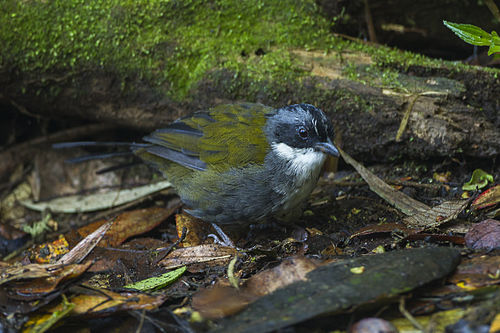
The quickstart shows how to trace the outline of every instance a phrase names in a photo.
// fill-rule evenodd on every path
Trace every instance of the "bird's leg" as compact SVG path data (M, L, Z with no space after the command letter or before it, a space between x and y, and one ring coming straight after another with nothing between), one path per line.
M213 228L217 233L220 237L220 239L214 234L209 234L208 237L212 237L213 238L215 243L233 248L236 248L234 244L230 238L223 231L218 225L212 222L211 223L211 224Z

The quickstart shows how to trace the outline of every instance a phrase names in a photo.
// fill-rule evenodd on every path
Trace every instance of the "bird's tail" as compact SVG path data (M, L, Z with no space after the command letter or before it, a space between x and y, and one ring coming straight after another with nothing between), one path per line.
M133 156L136 149L150 146L150 144L145 144L125 142L107 142L85 141L81 141L77 142L66 142L53 144L51 148L58 149L66 149L80 147L100 147L119 148L123 147L128 149L125 150L101 153L90 154L68 159L65 161L68 163L79 163L92 160L97 160L117 157L122 156ZM120 164L98 171L98 173L102 173L112 171L133 165L141 163L140 161L136 160L126 164Z

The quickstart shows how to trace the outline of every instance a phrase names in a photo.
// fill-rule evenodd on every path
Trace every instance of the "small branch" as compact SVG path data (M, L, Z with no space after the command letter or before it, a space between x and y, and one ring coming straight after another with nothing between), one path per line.
M436 190L438 190L447 184L424 184L412 181L404 181L388 179L384 179L385 182L391 185L412 186L410 187L424 188ZM353 187L360 186L364 186L368 185L367 183L363 181L357 182L351 181L353 182L345 181L329 181L328 184L329 184L337 186L349 186Z
M498 7L494 2L493 0L486 0L484 1L487 6L497 21L500 21L500 11Z
M368 30L370 41L374 43L378 43L377 37L376 35L372 17L371 12L369 6L368 0L364 0L364 10L365 18Z
M396 142L400 142L405 129L406 129L410 115L414 107L416 101L420 95L421 94L416 94L409 104L401 121L400 126L397 132L395 140Z
M410 321L413 326L422 332L426 332L425 328L406 310L405 305L405 298L403 297L400 298L399 306L399 310L404 317L409 321Z

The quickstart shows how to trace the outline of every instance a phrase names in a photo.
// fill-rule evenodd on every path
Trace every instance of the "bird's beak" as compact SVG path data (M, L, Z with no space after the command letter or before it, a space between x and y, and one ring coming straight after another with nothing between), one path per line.
M326 154L333 155L331 156L337 157L339 156L339 152L330 139L328 137L328 141L326 142L320 142L315 145L314 149L322 152Z

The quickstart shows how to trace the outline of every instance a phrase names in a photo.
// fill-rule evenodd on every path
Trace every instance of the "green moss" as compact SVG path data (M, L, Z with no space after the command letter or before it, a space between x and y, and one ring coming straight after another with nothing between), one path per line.
M401 66L405 69L416 64L438 68L469 68L462 65L434 60L418 55L380 46L374 46L337 39L330 34L330 22L320 14L314 0L287 0L283 1L261 0L250 1L214 0L76 0L29 1L4 0L0 4L0 43L3 47L0 56L0 67L16 68L25 73L67 73L98 69L120 74L125 91L127 77L138 77L156 85L168 84L170 97L179 100L185 99L196 83L220 70L232 73L243 86L230 87L235 91L245 87L244 96L251 96L266 89L277 97L281 93L280 87L299 82L310 75L306 65L292 51L296 49L331 51L361 51L371 56L374 63L362 68L347 63L345 71L348 77L366 83L394 87L398 85L397 74Z
M285 82L305 75L300 63L289 52L289 48L330 48L332 38L328 33L328 23L318 14L314 1L243 1L215 0L211 1L193 0L174 1L170 0L113 0L107 1L81 0L27 1L7 0L1 3L0 26L12 28L0 30L0 40L4 46L0 60L2 65L15 63L23 72L39 71L53 72L99 68L120 73L124 76L137 75L158 83L169 82L172 97L183 98L192 86L212 68L226 68L253 81L274 80Z

